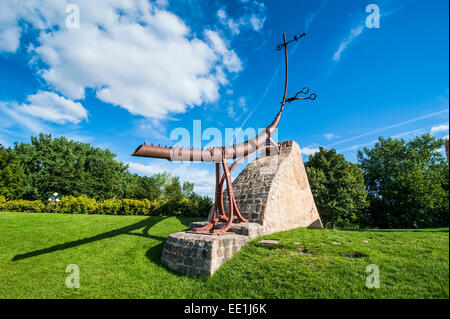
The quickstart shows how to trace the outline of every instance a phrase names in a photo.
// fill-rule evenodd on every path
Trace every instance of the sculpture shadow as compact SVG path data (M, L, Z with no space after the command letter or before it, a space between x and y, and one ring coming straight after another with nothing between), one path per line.
M162 246L167 237L164 237L149 235L148 232L154 225L169 217L159 216L152 216L136 223L100 234L90 237L60 244L56 245L46 248L37 250L22 254L17 255L12 258L12 261L17 261L41 255L72 248L97 241L114 237L120 235L124 235L124 234L140 236L157 240L163 242L156 246ZM142 233L133 233L132 231L136 230L144 228ZM154 257L151 261L155 262Z

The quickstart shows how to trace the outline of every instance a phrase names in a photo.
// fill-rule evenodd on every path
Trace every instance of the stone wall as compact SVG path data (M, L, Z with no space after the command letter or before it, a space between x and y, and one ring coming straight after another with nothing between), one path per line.
M322 227L322 225L311 191L302 159L299 145L293 141L281 142L281 151L279 155L271 156L264 156L265 152L261 152L262 156L250 163L233 182L236 202L243 216L251 222L255 222L264 226L265 234L299 227ZM228 197L225 190L224 195L225 208L228 214Z
M232 234L226 234L218 236L185 232L179 232L169 236L165 244L162 255L162 262L168 266L172 270L190 275L203 275L210 276L225 262L241 249L250 238L247 236Z

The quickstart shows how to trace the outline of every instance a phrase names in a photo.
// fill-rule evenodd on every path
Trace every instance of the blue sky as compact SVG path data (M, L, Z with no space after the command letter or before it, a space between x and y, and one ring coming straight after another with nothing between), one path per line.
M269 125L278 110L284 85L283 53L274 49L286 31L288 39L305 31L307 36L289 47L290 76L288 96L306 86L319 97L314 101L300 101L287 105L278 132L278 141L295 140L302 148L304 160L320 146L336 149L351 161L356 161L356 150L373 144L379 135L410 139L422 133L431 133L438 137L448 136L449 77L448 4L447 0L369 1L336 0L292 1L265 1L129 0L69 1L31 0L19 7L14 0L0 2L0 144L11 145L16 141L28 142L31 136L42 132L90 143L94 146L111 149L119 160L129 163L131 172L148 175L168 171L196 184L196 191L211 195L214 184L214 166L207 163L173 163L152 159L134 158L129 155L142 142L172 145L179 141L178 132L188 132L193 146L205 146L209 141L192 140L195 133L207 134L213 130L224 135L227 128L256 131ZM368 28L366 6L376 4L381 14L379 28Z

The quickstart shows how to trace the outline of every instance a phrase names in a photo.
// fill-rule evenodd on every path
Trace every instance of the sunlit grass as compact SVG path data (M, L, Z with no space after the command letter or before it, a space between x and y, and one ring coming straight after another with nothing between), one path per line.
M211 277L190 277L172 272L160 263L160 257L163 244L169 234L186 229L193 218L123 216L43 214L0 212L0 298L449 298L449 229L349 231L310 229L299 229L268 235L263 238L281 240L275 245L258 243L261 237L249 243ZM80 269L80 289L70 289L66 287L66 267L70 264L77 264ZM380 270L380 289L368 289L365 285L368 264L378 265Z

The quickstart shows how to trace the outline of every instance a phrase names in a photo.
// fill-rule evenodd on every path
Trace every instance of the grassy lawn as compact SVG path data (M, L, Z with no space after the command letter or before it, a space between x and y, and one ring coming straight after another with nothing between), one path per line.
M0 212L0 298L449 298L449 229L350 231L310 229L297 229L265 236L266 239L280 239L279 245L259 244L260 237L248 244L211 277L190 277L172 272L160 263L161 251L165 240L169 234L186 229L193 218L124 216L41 214ZM65 270L68 264L77 264L80 268L80 289L68 289L65 284L66 276ZM365 288L366 267L370 264L377 264L380 270L380 289Z

